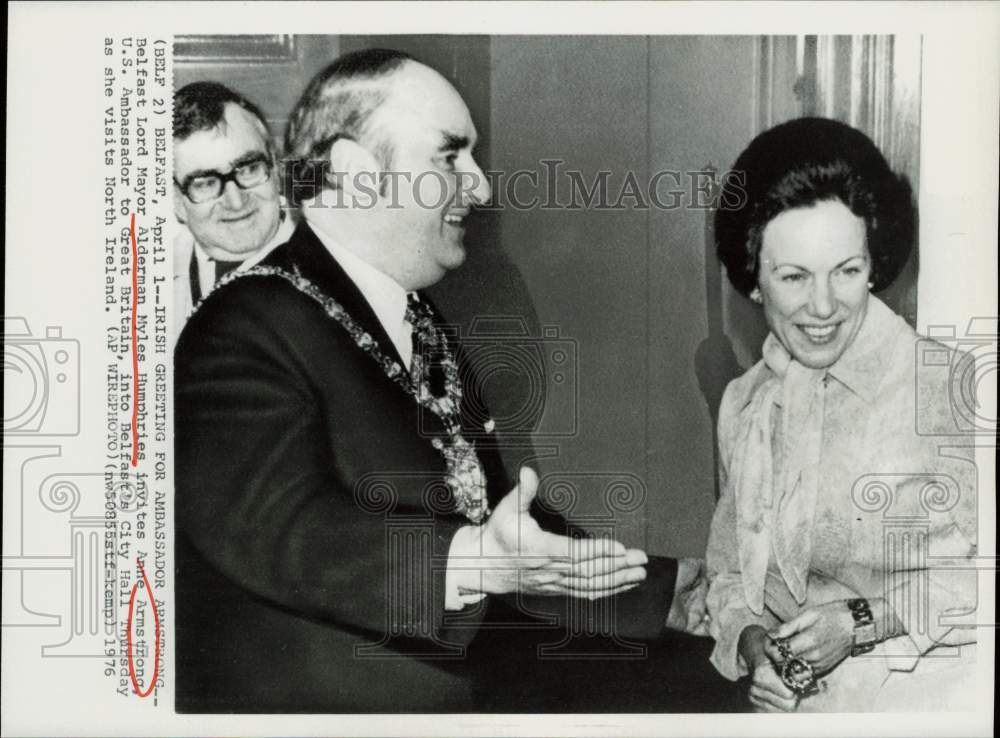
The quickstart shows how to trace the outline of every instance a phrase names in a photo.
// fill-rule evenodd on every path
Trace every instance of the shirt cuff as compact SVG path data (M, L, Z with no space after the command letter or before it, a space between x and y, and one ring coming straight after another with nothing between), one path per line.
M778 621L766 611L760 617L754 614L747 608L736 608L718 617L714 617L710 623L710 633L716 642L709 660L720 674L729 680L734 681L749 674L749 669L738 649L740 637L744 629L751 625L760 625L768 630L776 626Z
M479 602L487 596L485 592L480 591L481 573L474 563L475 558L479 556L477 526L463 526L454 535L449 550L445 584L445 611L456 611L464 609L467 605Z

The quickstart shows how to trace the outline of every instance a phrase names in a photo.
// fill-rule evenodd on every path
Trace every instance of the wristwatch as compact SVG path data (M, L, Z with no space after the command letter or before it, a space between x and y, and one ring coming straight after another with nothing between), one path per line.
M864 597L847 600L847 605L851 612L854 621L853 644L850 655L854 657L872 651L877 640L874 619L868 601Z

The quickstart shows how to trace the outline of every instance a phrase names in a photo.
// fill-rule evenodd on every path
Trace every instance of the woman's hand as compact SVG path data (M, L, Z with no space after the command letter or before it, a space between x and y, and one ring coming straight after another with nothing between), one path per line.
M780 662L780 655L771 642L766 630L758 625L751 625L744 629L740 636L739 651L746 662L751 673L750 702L759 712L794 712L798 705L798 698L781 680L774 664Z
M708 626L709 618L706 605L706 596L708 587L704 560L695 558L680 558L678 562L678 568L673 599L666 623L666 627L698 636L709 636Z
M789 648L793 653L811 664L818 675L823 675L831 671L850 654L853 644L854 619L845 601L839 600L805 610L795 618L784 623L770 634L771 639L786 639Z

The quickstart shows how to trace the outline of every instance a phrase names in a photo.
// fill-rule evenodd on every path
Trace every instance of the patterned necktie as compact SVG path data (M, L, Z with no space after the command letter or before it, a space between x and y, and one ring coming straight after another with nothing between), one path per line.
M430 400L429 404L445 425L447 436L433 438L432 443L442 454L446 463L445 481L454 498L455 510L477 524L482 523L489 514L485 472L476 452L476 447L462 436L462 425L459 417L462 393L462 389L455 360L449 348L444 331L435 322L435 314L429 303L414 293L408 293L404 318L412 327L413 354L411 364L411 378L418 396Z
M197 305L203 297L200 283L199 272L199 265L195 251L192 249L191 257L189 265L189 285L192 298L192 305Z
M445 377L441 362L445 351L444 336L434 322L434 314L428 303L420 299L416 293L407 293L407 305L404 318L412 327L411 339L412 343L411 377L415 385L420 386L425 380L433 396L440 397L445 393Z

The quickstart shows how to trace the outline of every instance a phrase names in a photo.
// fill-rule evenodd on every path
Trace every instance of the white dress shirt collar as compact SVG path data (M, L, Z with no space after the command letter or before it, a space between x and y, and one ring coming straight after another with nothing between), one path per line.
M208 295L214 287L215 281L215 267L213 261L206 253L197 240L193 240L193 246L194 252L197 263L197 272L200 289L202 296Z
M407 291L392 278L362 259L319 228L310 223L309 226L360 291L372 309L403 361L405 366L409 367L412 356L412 327L404 320L407 303Z

